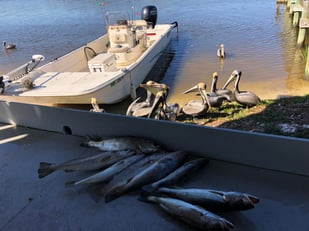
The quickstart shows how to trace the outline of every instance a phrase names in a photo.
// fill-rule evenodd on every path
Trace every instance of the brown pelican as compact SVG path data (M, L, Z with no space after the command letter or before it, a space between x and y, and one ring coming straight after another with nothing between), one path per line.
M166 104L166 93L162 90L157 92L154 100L152 106L148 115L148 118L154 117L156 119L160 119L167 118L164 108Z
M231 102L232 100L232 96L233 94L231 90L227 89L217 89L218 74L219 73L215 72L213 74L213 79L211 88L211 92L208 94L209 100L209 102L212 107L220 107L225 100Z
M6 41L3 41L3 47L6 49L16 49L16 45L14 44L7 44Z
M202 82L184 92L184 94L186 94L190 92L195 92L198 90L202 99L202 101L192 100L185 104L182 108L182 110L185 114L193 116L197 116L205 114L207 111L211 106L207 96L206 89L206 84Z
M157 110L158 112L155 118L157 119L176 120L177 116L179 113L179 104L176 103L172 104L168 104L166 101L169 92L169 88L166 84L162 83L159 83L152 81L148 84L140 84L141 87L145 88L145 89L153 94L162 101L157 101L163 103L160 106L156 105L156 102L153 103L154 106L158 106ZM154 111L155 109L151 110ZM156 101L156 100L157 99L153 100Z
M168 92L169 87L165 84L160 84L150 80L145 84L140 84L140 87L144 88L147 92L147 96L145 100L146 101L138 102L140 99L140 97L133 101L130 105L127 110L126 115L130 115L138 117L146 117L151 118L156 112L157 111L162 111L164 106L165 104L166 106L166 99ZM153 100L152 97L154 94L155 98Z
M167 96L169 92L169 88L166 84L162 83L158 83L154 81L149 81L145 84L140 84L140 87L142 87L149 91L154 95L155 95L160 91L164 91L165 95Z
M224 48L224 44L221 44L219 49L217 51L217 57L223 59L225 58L226 54Z
M223 88L224 89L234 80L235 80L234 89L234 97L235 101L242 105L249 107L255 106L255 105L261 101L259 97L254 93L249 91L240 91L239 88L239 84L241 76L241 71L239 70L234 70L231 75L227 82L225 84Z
M126 115L141 116L147 116L151 107L151 102L152 92L148 90L144 87L146 89L147 95L145 100L141 102L137 102L142 98L140 97L139 97L132 102L129 106L127 110ZM150 80L144 85L150 85L155 82Z
M90 111L95 112L104 112L104 109L100 108L98 102L97 104L97 99L93 97L92 99L91 97L91 104L93 108L91 109L90 110Z
M219 96L222 95L227 95L231 97L233 94L231 90L224 88L219 89L217 88L218 74L217 72L213 72L213 78L211 88L211 93L214 93Z

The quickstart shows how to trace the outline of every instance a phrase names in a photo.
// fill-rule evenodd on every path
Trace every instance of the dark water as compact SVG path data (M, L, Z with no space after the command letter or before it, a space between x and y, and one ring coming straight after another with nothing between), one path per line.
M41 54L45 56L47 61L54 59L96 38L105 32L105 12L111 10L128 10L133 17L140 18L140 9L147 4L156 5L158 9L158 23L178 21L179 25L179 32L177 37L176 34L161 60L160 64L155 66L151 74L170 86L171 92L168 101L182 104L191 99L193 95L182 95L183 91L201 81L205 82L210 86L212 73L216 70L219 74L219 87L223 85L230 74L234 69L241 69L243 74L240 85L240 89L253 91L262 98L275 98L280 95L301 95L309 93L309 80L305 80L304 74L305 60L303 49L296 48L297 30L291 26L291 18L282 6L277 10L276 0L247 1L243 0L206 0L195 0L194 4L187 1L178 1L174 0L166 1L161 0L149 1L143 0L127 1L63 0L35 0L31 1L15 0L0 0L1 6L0 39L17 45L18 49L10 52L0 49L0 75L5 73L29 60L33 54ZM216 51L221 43L224 43L228 58L222 63L216 58Z

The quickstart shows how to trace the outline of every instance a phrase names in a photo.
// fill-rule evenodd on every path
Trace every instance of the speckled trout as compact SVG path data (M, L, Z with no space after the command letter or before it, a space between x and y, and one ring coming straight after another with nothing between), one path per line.
M190 203L196 204L201 206L208 210L213 211L234 211L247 210L255 207L255 204L259 203L259 198L255 196L246 193L236 192L227 192L209 189L193 188L174 188L162 187L157 189L156 193L160 193L189 202Z
M52 173L57 170L61 170L69 172L72 171L87 171L101 169L105 168L113 164L122 159L130 156L134 154L135 154L135 152L131 150L124 150L120 151L114 151L104 152L91 156L83 158L79 158L67 161L63 163L57 164L48 163L44 162L40 162L40 166L38 170L39 179L40 178L42 178Z
M209 160L205 158L199 158L189 161L188 161L165 177L157 181L147 185L143 186L142 188L144 191L151 192L155 191L158 188L164 186L172 186L183 180L183 179L189 177L187 176L193 173L209 162Z
M66 182L66 186L74 186L78 185L95 183L100 182L104 182L109 180L116 174L120 172L137 161L141 159L144 155L145 154L135 154L137 155L130 156L119 161L105 169L101 171L97 172L97 173L83 179L76 181L72 181Z
M110 151L129 150L133 150L137 152L150 153L151 153L155 152L159 150L159 146L157 145L152 141L147 139L134 137L116 137L112 138L108 138L100 140L91 140L91 139L87 141L82 143L81 146L94 147L99 149L103 151Z
M124 193L130 190L136 189L150 183L158 180L164 177L173 171L179 166L180 166L187 156L187 153L183 151L178 151L167 154L157 161L152 164L147 168L142 171L129 180L125 185L121 185L115 188L105 195L105 202L108 202L118 197Z
M202 230L209 230L226 231L231 230L234 226L232 223L221 217L211 212L210 212L203 208L181 200L173 198L166 197L162 197L150 195L142 195L139 199L143 201L156 203L160 205L163 210L181 220L186 222L191 225Z

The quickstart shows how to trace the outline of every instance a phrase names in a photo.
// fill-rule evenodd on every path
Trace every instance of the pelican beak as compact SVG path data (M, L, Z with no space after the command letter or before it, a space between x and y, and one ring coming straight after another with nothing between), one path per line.
M209 108L211 108L211 103L210 105L209 99L207 94L206 89L201 89L203 97L205 100Z
M233 71L229 78L226 82L222 88L222 89L226 89L231 82L238 76L239 72L236 70L234 71Z
M167 94L168 92L168 88L167 86L163 89L164 84L163 86L163 84L159 84L159 83L154 82L150 84L145 83L147 84L140 84L140 88L141 87L145 89L155 95L159 92L163 90L165 91L166 91Z
M198 85L195 85L195 86L189 89L182 93L185 94L192 92L198 92L199 90L197 89L199 89Z
M158 109L161 103L162 103L162 108L165 103L166 103L165 98L164 91L159 91L156 95L156 96L153 103L152 107L149 114L148 113L148 118L150 118L153 113Z

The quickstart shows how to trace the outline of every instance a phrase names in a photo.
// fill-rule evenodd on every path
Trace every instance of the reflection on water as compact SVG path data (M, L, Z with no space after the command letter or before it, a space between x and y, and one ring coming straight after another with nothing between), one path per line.
M172 42L159 62L147 77L160 80L171 87L170 95L168 101L183 104L192 98L192 95L185 95L181 92L203 80L210 88L212 72L219 72L218 87L222 86L233 70L238 69L242 70L243 75L240 84L240 89L253 91L262 98L275 98L281 95L301 95L309 93L309 81L304 79L305 57L304 50L296 47L297 35L297 29L292 27L291 16L281 7L277 7L275 1L264 0L252 1L234 0L210 1L196 0L193 4L186 1L166 1L128 0L124 1L116 0L104 1L89 0L85 1L55 0L42 1L33 0L31 5L21 0L2 0L0 16L2 21L0 25L1 39L17 44L18 50L6 52L0 48L0 74L4 74L10 70L28 61L33 54L43 54L47 60L51 60L72 50L96 38L105 32L105 12L109 10L121 10L126 9L131 11L132 17L140 17L138 13L143 6L153 4L158 7L158 23L178 21L179 25L179 34L173 38ZM216 51L222 42L225 46L227 57L224 61L217 60ZM129 99L121 105L125 106L131 103ZM116 106L107 106L112 109Z

